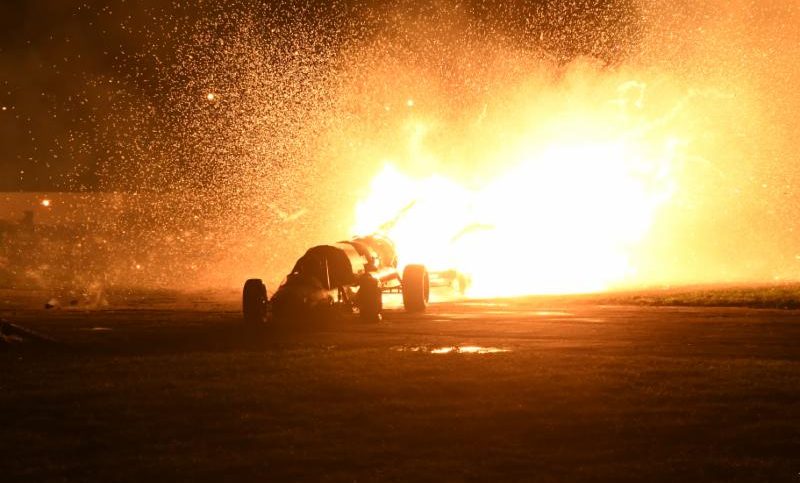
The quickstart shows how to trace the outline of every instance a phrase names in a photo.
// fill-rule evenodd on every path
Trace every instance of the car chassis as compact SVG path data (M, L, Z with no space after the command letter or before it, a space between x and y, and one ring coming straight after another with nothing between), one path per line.
M412 264L405 266L401 274L398 269L395 245L388 239L377 234L332 244L312 247L296 262L292 270L270 299L265 282L260 279L249 279L244 284L242 298L243 316L246 323L261 323L274 319L293 319L319 316L323 317L338 313L359 313L362 318L368 320L379 320L383 317L383 293L401 293L405 310L409 312L424 312L430 299L431 280L436 285L456 285L463 294L469 279L455 270L449 270L430 274L424 265Z

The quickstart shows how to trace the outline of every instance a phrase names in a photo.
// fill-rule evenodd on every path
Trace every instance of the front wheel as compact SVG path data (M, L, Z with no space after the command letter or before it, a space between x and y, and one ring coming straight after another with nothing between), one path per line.
M428 304L430 291L429 275L425 265L407 265L403 271L402 284L402 291L404 307L409 312L423 312Z
M245 323L252 324L262 323L266 320L268 295L266 286L261 279L248 279L244 285L242 299L243 315Z

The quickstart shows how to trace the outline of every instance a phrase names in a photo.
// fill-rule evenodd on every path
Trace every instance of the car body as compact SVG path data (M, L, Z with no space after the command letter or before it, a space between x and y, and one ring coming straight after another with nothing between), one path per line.
M430 276L424 265L407 265L400 273L395 246L388 238L376 234L336 243L312 247L299 259L273 296L269 298L266 286L261 279L251 279L246 282L243 291L243 310L245 321L255 323L274 318L279 319L301 318L327 315L331 313L359 313L362 318L379 321L383 312L382 295L388 292L402 292L404 306L407 311L416 312L424 311L428 303L430 294Z

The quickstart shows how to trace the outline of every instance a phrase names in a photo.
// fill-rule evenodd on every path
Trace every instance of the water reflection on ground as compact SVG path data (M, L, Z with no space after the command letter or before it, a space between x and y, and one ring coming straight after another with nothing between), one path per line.
M421 352L433 354L448 354L452 353L471 354L490 354L511 352L511 350L507 348L491 347L471 345L457 345L453 346L432 347L422 346L405 346L393 347L393 350L404 352Z

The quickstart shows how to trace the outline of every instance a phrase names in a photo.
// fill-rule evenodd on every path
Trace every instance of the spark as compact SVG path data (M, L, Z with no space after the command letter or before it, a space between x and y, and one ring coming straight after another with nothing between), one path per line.
M143 196L125 208L153 218L146 224L111 216L109 242L127 256L114 273L130 273L133 259L149 260L137 279L163 283L182 279L191 263L209 285L235 286L258 265L276 284L309 243L363 234L385 226L406 263L423 262L435 268L458 268L473 275L473 294L601 290L632 279L649 284L747 272L749 265L771 269L775 262L751 263L772 256L781 263L795 254L795 234L764 248L766 223L795 219L796 203L769 203L774 180L759 178L742 183L760 162L773 163L776 180L796 178L785 165L783 129L760 129L767 120L783 121L781 109L768 101L781 96L761 87L796 71L792 49L770 61L767 76L736 28L728 34L720 30L696 38L695 27L710 23L699 18L684 29L656 11L633 29L627 23L596 30L576 19L605 19L605 10L575 17L554 9L552 19L567 19L569 31L553 24L539 42L516 44L513 25L468 30L402 14L374 32L347 16L302 15L282 26L271 8L251 8L252 2L231 2L152 48L154 56L170 48L170 62L138 65L134 55L125 69L154 82L164 93L146 103L123 87L111 107L112 122L98 123L117 144L102 163L102 187L111 191L169 193L169 198L147 207ZM755 215L767 211L746 201L754 195L779 213L764 220ZM795 17L780 21L782 35L794 32ZM795 98L782 92L787 112L797 113ZM612 46L607 56L579 46ZM752 45L782 46L768 35ZM387 222L416 200L412 208L388 228ZM345 42L330 36L334 32L354 32ZM671 40L662 59L661 33ZM740 227L755 219L753 234ZM179 236L176 242L164 243L165 234ZM271 202L284 210L259 209ZM398 33L415 32L413 43ZM595 58L572 58L573 50ZM571 2L548 2L560 9ZM158 26L147 23L142 34Z

